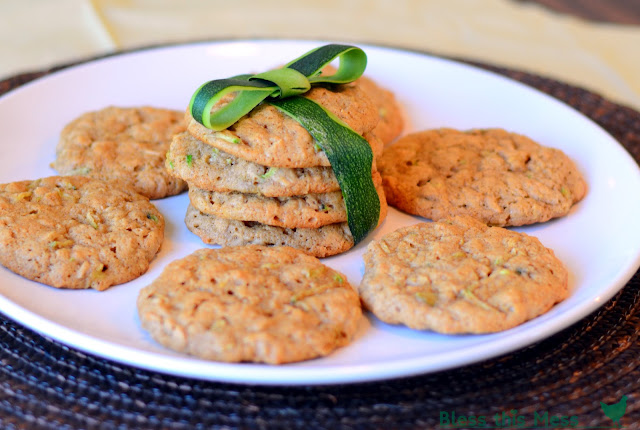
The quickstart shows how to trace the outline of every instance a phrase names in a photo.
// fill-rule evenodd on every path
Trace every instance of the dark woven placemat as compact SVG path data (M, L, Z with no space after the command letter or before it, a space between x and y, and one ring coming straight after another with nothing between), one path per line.
M598 311L567 329L535 345L505 356L457 369L415 377L373 383L317 387L266 387L207 382L169 376L125 366L80 352L48 339L0 315L0 427L4 429L43 428L67 429L84 428L157 428L180 429L196 428L367 429L390 429L439 428L442 413L486 418L487 424L495 426L494 415L512 415L514 409L524 424L532 427L536 416L549 419L548 425L554 427L568 426L576 422L560 416L576 417L578 427L611 426L614 422L603 413L599 402L615 403L624 395L628 395L627 408L621 423L629 429L640 423L640 272L637 272L623 290ZM529 73L474 63L527 84L566 102L597 122L623 144L636 160L640 160L640 112L611 102L587 90ZM49 70L17 76L0 82L0 94L53 71Z

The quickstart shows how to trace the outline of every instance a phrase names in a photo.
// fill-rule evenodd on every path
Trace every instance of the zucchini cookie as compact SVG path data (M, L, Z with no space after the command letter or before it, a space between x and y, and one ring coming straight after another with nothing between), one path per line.
M373 103L377 110L379 120L373 131L380 139L384 145L388 144L400 135L404 128L404 119L402 109L393 92L386 88L380 85L374 80L366 76L362 76L350 85L356 86L366 94ZM323 69L323 74L333 74L338 70L332 66L328 66Z
M305 360L327 355L336 349L349 343L358 329L362 316L358 295L343 275L327 267L315 258L289 247L242 246L217 249L201 249L186 257L169 264L158 279L140 291L137 304L141 325L157 342L171 349L205 359L229 362L260 362L275 364Z
M187 133L180 133L174 137L170 151L167 155L167 167L172 174L186 181L192 186L212 191L227 192L255 193L268 197L278 197L331 192L340 190L339 186L332 169L324 166L301 168L270 167L254 163L234 156L202 142Z
M314 142L312 136L294 119L284 114L272 105L262 103L227 129L222 131L214 131L197 122L187 110L186 117L189 133L198 139L220 150L252 162L272 167L305 168L303 167L330 166L327 156ZM303 95L316 102L335 115L363 137L377 125L379 118L375 105L357 86L342 85L331 89L316 86ZM382 148L372 146L374 155L379 154ZM368 139L371 145L373 140Z
M147 198L137 193L130 186L114 187L111 183L80 176L55 176L33 181L23 181L0 185L0 264L26 278L59 288L104 290L111 286L129 281L145 273L162 244L164 233L164 218Z
M540 222L566 215L574 204L582 199L586 192L586 183L571 159L560 150L543 146L524 136L499 129L473 130L465 132L451 129L436 129L416 133L403 137L394 144L387 147L378 162L378 168L383 177L383 184L389 204L409 213L436 220L451 215L470 215L490 225L503 226L516 226Z
M341 191L318 194L309 194L298 196L269 198L256 194L249 194L233 192L229 193L215 192L189 187L189 198L192 206L202 212L223 218L257 222L287 228L317 228L328 224L347 221L347 215Z
M165 155L169 148L173 135L185 130L184 113L177 111L150 107L130 108L108 107L101 110L87 113L72 121L62 130L56 150L56 159L51 166L62 175L81 175L108 181L119 181L133 186L135 190L151 199L156 199L178 194L186 189L186 183L168 173L165 168Z
M377 108L379 117L379 121L373 131L379 138L386 145L396 139L402 132L404 128L404 120L402 110L393 92L379 85L370 78L363 76L355 82L370 98Z
M316 257L321 258L345 252L355 245L347 222L326 225L318 228L285 228L249 221L245 221L222 218L200 212L189 204L185 218L185 223L188 229L201 238L204 243L226 246L256 245L271 246L290 246Z
M403 324L413 329L428 330L444 333L488 333L509 329L545 313L554 305L568 297L568 274L563 264L555 256L553 251L543 246L537 238L498 227L489 227L476 219L466 216L459 216L444 219L438 222L423 223L399 229L384 236L381 240L370 243L364 255L365 271L359 290L362 301L380 320L393 324Z

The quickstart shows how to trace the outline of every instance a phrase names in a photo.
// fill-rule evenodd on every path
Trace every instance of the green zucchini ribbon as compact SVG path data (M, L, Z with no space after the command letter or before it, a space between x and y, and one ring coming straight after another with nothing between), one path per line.
M198 88L190 100L189 109L194 119L213 131L225 130L267 98L279 99L307 93L312 84L322 83L327 84L342 84L352 82L359 78L365 70L367 61L366 54L359 48L347 45L330 44L312 50L281 68L254 75L241 75L226 79L213 80L205 83ZM323 68L337 58L341 61L337 70L333 75L321 75ZM225 95L238 92L236 96L227 104L212 113L212 109Z

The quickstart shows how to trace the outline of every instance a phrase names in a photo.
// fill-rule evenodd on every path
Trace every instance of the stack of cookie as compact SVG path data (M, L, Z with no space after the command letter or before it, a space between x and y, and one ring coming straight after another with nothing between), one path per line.
M324 257L347 251L354 243L347 222L346 212L341 192L326 155L299 123L268 104L261 104L226 130L216 132L204 127L187 113L187 131L176 135L167 156L167 167L170 173L188 183L190 201L185 220L187 227L206 243L230 246L253 244L264 245L288 245L317 257ZM380 155L384 142L379 139L374 130L381 122L388 124L392 113L397 114L399 109L390 109L375 103L358 85L345 85L331 88L315 87L304 96L322 105L368 141L373 149L374 157ZM372 177L381 201L381 222L386 214L386 202L374 160ZM397 119L392 124L402 124Z

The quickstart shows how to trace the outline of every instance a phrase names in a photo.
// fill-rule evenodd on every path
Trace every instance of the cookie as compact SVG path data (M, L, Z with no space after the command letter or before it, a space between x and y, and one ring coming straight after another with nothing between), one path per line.
M127 186L115 187L110 183L85 177L73 176L62 177L56 176L32 181L23 181L0 185L0 264L26 278L59 288L103 290L111 286L129 281L145 273L161 245L164 237L164 218L148 199Z
M300 250L310 255L321 258L345 252L354 246L353 238L346 222L326 225L318 228L285 228L267 225L252 221L245 221L226 219L202 213L189 204L185 218L185 223L188 229L202 239L203 243L227 246L256 245L273 246L289 246Z
M56 158L52 166L58 172L63 175L81 175L108 181L118 181L133 186L135 190L151 199L156 199L178 194L186 189L186 183L168 173L165 168L165 155L169 148L173 135L185 130L184 114L178 111L149 107L132 108L109 107L84 114L65 126L61 133L59 142L56 149Z
M189 197L191 204L201 212L224 218L248 221L254 221L270 225L288 228L316 228L329 224L346 221L346 211L341 192L336 192L276 198L264 197L258 194L248 194L235 192L225 193L204 190L190 186L189 191Z
M326 154L317 146L309 133L294 119L284 114L272 105L266 103L258 106L226 130L216 132L205 127L193 119L189 111L186 115L189 133L198 139L222 151L255 163L273 167L303 168L307 167L330 166ZM335 86L331 90L323 87L314 87L304 95L321 105L351 127L357 133L361 135L371 131L377 124L379 119L376 107L366 95L356 86ZM375 154L379 149L373 148Z
M444 333L488 333L509 329L541 315L568 296L568 274L563 264L555 256L553 251L543 246L536 237L498 227L490 227L471 217L457 216L430 223L423 223L399 229L369 244L364 255L365 271L359 290L362 301L380 320L392 324L403 324L413 329L428 330Z
M167 167L171 174L185 181L194 187L212 191L251 193L260 194L266 197L281 197L339 191L340 188L331 167L286 168L282 167L269 167L247 161L224 152L202 142L185 132L175 136L167 156Z
M204 143L185 132L175 136L167 154L166 167L171 174L185 181L192 186L212 191L225 192L257 193L269 197L283 197L307 194L324 193L341 190L331 167L324 166L300 168L270 167L251 162L224 152ZM381 153L384 143L371 133L366 133L365 138ZM372 168L376 170L375 159Z
M379 85L373 80L365 76L356 81L356 85L360 87L376 106L378 113L379 121L373 131L385 145L395 140L402 132L404 128L404 119L402 109L393 92Z
M404 118L402 109L393 92L379 84L368 76L361 76L358 80L348 85L356 86L365 93L373 103L377 110L379 120L373 131L383 143L385 145L391 142L400 135L404 127ZM323 69L322 74L329 75L336 73L337 69L330 65Z
M223 218L247 221L254 221L264 224L287 228L317 228L325 225L347 221L347 215L341 191L334 192L285 197L267 197L257 194L232 192L226 193L205 190L189 186L189 198L192 205L201 212ZM380 201L385 200L380 175L374 171L373 179Z
M328 355L336 349L349 343L358 329L362 316L358 295L344 276L324 265L317 259L288 247L242 246L217 249L201 249L182 259L170 263L155 281L141 290L137 302L138 312L142 326L159 343L171 349L209 360L232 362L260 362L275 364L299 361Z
M439 129L419 132L404 137L386 148L378 163L378 168L383 177L383 184L389 204L409 213L436 220L451 215L469 215L495 226L516 226L540 222L566 215L574 204L582 199L586 192L586 184L573 162L560 150L543 146L524 136L499 129L475 130L464 132L451 129Z

